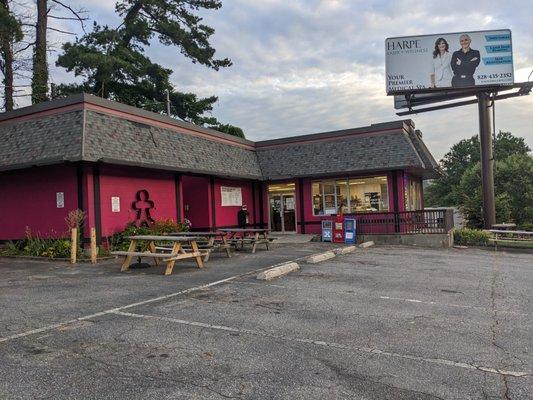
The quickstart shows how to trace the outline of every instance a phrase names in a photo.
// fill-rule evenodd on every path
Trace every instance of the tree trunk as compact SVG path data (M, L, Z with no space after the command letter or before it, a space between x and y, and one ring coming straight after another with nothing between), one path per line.
M47 0L37 0L37 14L36 35L36 39L33 60L32 94L32 103L34 104L42 102L47 100L48 86L48 75L47 52L47 16L48 12L47 5Z
M14 59L13 54L13 42L9 39L9 35L6 35L0 44L0 49L3 61L2 64L2 70L4 77L4 101L5 111L12 111L14 107L13 94L14 90L13 85L14 85L13 70L13 63ZM9 0L0 0L0 4L9 12Z

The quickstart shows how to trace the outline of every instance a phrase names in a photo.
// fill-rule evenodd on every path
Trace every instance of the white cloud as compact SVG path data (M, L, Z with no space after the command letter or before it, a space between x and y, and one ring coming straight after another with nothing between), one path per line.
M301 0L224 0L222 9L203 13L205 23L217 29L212 41L219 57L231 57L235 66L217 72L192 63L181 55L179 50L154 44L147 52L154 60L174 70L173 81L178 90L189 91L205 96L216 94L220 97L213 114L221 120L243 127L250 139L262 139L353 127L400 118L395 115L392 98L385 95L384 80L384 39L389 36L504 28L512 28L516 81L524 81L533 67L533 36L530 26L533 15L528 1L507 0L504 7L499 1L467 2L463 0L435 1L407 0L403 1ZM452 144L477 132L477 113L475 105L461 108L411 116L423 132L425 141L436 157L441 157ZM524 137L533 148L533 129L530 124L533 107L533 96L497 102L496 127ZM102 23L117 24L119 20L114 13L114 1L98 0L89 3L73 0L72 4L87 8L92 18ZM55 81L72 81L72 77L59 68L51 67ZM71 29L78 29L73 24L66 24Z

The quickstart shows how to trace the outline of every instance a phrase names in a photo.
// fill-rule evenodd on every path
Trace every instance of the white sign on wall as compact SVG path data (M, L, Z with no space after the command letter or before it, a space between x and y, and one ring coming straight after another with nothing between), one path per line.
M449 33L442 34L389 38L385 40L386 63L386 89L388 94L400 93L418 89L469 88L478 86L509 85L514 83L512 44L511 30L503 30Z
M118 197L111 197L111 201L112 211L113 212L115 213L120 212L120 198Z
M56 207L59 208L63 208L65 207L64 192L57 192L56 195Z
M231 187L221 186L221 206L242 206L242 191L240 187Z

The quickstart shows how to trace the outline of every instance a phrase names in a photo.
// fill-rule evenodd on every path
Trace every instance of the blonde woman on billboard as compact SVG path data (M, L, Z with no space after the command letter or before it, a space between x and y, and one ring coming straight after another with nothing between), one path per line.
M435 44L435 48L433 52L433 62L430 77L431 87L436 88L447 87L451 87L453 74L451 63L452 57L448 50L449 50L449 46L446 40L441 37L436 40Z

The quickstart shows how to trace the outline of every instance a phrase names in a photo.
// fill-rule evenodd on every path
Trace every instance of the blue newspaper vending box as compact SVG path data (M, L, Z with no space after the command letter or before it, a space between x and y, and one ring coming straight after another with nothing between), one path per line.
M345 218L344 222L345 236L345 243L354 244L356 243L356 220L352 218Z
M323 220L321 221L322 227L322 241L325 242L330 242L332 241L333 231L333 221L329 220Z

